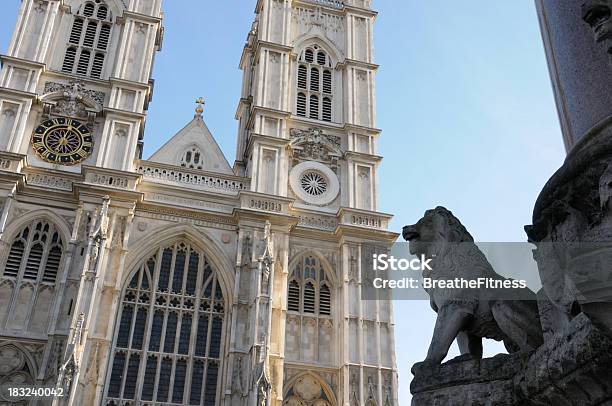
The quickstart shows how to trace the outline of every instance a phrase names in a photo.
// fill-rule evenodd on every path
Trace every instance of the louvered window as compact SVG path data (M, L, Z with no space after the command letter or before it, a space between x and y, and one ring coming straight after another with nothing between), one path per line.
M311 282L305 284L304 290L303 309L304 313L315 313L315 306L316 294L314 286Z
M91 77L96 79L102 76L106 54L109 45L112 29L112 17L107 6L100 0L95 0L95 2L87 1L75 15L68 41L68 45L62 65L62 71L68 73Z
M298 88L303 89L307 89L307 79L308 75L307 71L308 69L305 65L300 65L298 68Z
M331 60L326 52L315 45L304 50L300 57L297 68L297 82L296 115L302 117L307 117L311 119L331 122L333 119L333 74L331 69L332 65Z
M306 115L306 95L303 93L298 93L297 102L297 115L303 117L307 116Z
M63 64L62 70L65 72L72 72L72 71L75 61L77 50L77 49L73 47L69 47L66 51Z
M309 108L310 112L309 117L313 119L319 119L319 97L316 95L311 95L310 97L310 101Z
M98 40L97 48L101 50L106 50L108 45L111 28L111 26L106 24L102 25L102 26Z
M319 299L319 313L323 315L331 315L331 293L329 287L325 283L321 285Z
M8 314L7 323L17 329L25 331L46 331L48 317L43 315L49 312L52 298L48 294L55 291L55 284L58 279L62 265L63 243L58 230L48 221L38 219L25 225L13 239L9 246L5 264L0 269L0 286L4 286L3 294L7 300L19 301L20 294L10 293L26 291L32 292L27 303L18 305L17 311ZM16 308L9 303L8 308ZM5 290L10 285L10 291Z
M85 4L83 10L83 15L87 16L85 17L89 17L93 16L95 7L93 3L91 3L89 2Z
M312 63L314 60L314 53L312 49L309 48L305 50L304 55L304 60L309 63Z
M323 100L322 117L323 121L325 121L330 122L332 118L332 103L330 98L326 96Z
M94 59L91 72L91 77L94 78L100 78L103 66L104 60L104 54L97 53L94 58Z
M294 311L299 312L300 308L300 284L294 280L289 283L288 294L288 311Z
M140 266L126 287L122 297L108 378L103 405L136 404L150 404L214 405L219 404L218 391L219 372L223 358L225 309L226 305L218 276L204 256L187 243L181 242L159 250Z
M69 40L70 43L79 45L78 44L80 43L83 26L84 22L83 19L79 18L75 18L71 32Z
M319 259L310 255L301 258L299 262L293 270L289 278L287 295L288 299L287 307L288 311L327 316L331 316L332 303L331 286L326 273Z
M327 94L331 94L332 92L332 75L331 71L327 70L326 69L323 73L323 92Z
M85 37L83 41L83 46L91 48L93 46L96 35L98 23L96 21L92 21L90 20L87 25L87 28L85 33Z
M45 282L54 284L58 274L62 256L62 244L60 236L51 223L42 220L38 220L23 229L12 243L4 270L3 276L14 278L20 280L27 280L37 282L39 279Z
M320 80L319 69L315 68L311 68L310 85L310 90L313 91L318 92L320 88Z
M327 56L324 51L319 51L317 54L317 63L320 65L326 65L327 63Z
M84 50L83 49L80 55L76 73L80 75L86 75L89 68L90 55L90 51Z

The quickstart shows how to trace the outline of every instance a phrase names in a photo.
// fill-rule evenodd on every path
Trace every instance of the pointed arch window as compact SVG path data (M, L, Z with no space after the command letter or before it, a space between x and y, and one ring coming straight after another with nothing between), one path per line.
M101 78L106 57L106 53L110 39L113 23L111 14L107 5L101 0L85 1L74 17L61 69L64 72L94 78Z
M0 294L2 303L0 311L0 322L6 320L9 329L41 332L46 331L49 312L61 266L64 247L60 233L50 221L37 219L24 226L18 233L10 245L0 279ZM6 314L7 309L11 309L19 306L19 311L13 314Z
M333 76L331 59L327 53L316 45L305 49L300 56L297 68L297 87L296 110L297 116L330 122L333 120Z
M287 307L288 311L292 312L327 316L331 316L332 304L331 284L327 275L319 259L311 255L307 255L302 258L293 270L288 282L288 303Z
M135 405L152 403L214 406L219 403L218 379L223 357L225 310L226 305L217 273L208 262L205 256L187 243L180 242L159 250L141 265L129 282L123 293L105 393L104 405L118 405L126 402Z

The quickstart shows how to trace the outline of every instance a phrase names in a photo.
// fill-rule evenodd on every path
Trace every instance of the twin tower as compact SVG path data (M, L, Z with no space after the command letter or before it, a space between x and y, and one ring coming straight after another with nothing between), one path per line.
M190 122L147 160L142 159L145 120L153 89L151 75L155 53L161 49L164 31L161 0L23 0L7 56L1 56L0 96L0 382L61 388L64 395L22 402L39 405L93 405L394 406L398 405L392 310L388 300L362 301L361 252L369 241L389 246L398 236L387 229L391 216L379 212L377 175L382 158L376 152L381 131L376 128L375 77L372 30L376 17L369 0L259 0L240 62L244 78L236 116L239 126L235 163L230 165L203 121L201 107Z

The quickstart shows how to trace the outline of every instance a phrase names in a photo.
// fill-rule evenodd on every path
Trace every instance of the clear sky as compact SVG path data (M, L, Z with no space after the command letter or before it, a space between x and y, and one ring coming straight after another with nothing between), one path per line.
M533 0L496 1L484 0L456 1L430 0L374 0L374 6L380 13L376 26L376 62L381 65L378 76L378 127L384 130L378 152L385 157L381 172L381 210L396 215L391 227L399 232L404 224L413 223L429 208L442 204L455 213L478 241L525 241L523 225L530 223L533 204L544 183L562 162L564 151ZM252 22L255 0L165 0L165 38L163 50L157 57L155 72L155 93L149 114L145 138L145 158L193 118L195 97L204 96L207 102L203 116L231 163L234 159L236 132L234 117L241 81L238 63L246 35ZM395 303L397 356L400 379L400 403L409 405L410 366L425 357L436 315L425 302L408 301ZM0 0L0 48L6 53L20 0ZM489 345L489 354L500 347Z

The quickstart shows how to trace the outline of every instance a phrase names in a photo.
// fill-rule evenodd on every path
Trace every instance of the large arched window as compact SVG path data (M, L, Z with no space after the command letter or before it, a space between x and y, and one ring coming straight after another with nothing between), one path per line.
M297 82L296 113L298 116L331 122L333 118L332 104L333 100L333 76L331 60L328 54L318 46L314 45L305 49L300 56L297 69Z
M212 269L205 256L188 243L180 242L159 250L146 261L131 278L123 294L113 346L113 353L107 379L105 405L124 405L167 404L215 406L219 396L218 383L221 369L225 311L225 301L216 271Z
M34 220L22 228L14 238L10 245L0 279L0 325L12 330L45 333L48 327L49 313L54 296L56 280L60 271L63 249L63 243L59 232L52 223L45 220Z
M62 67L63 72L96 78L101 78L112 29L112 17L108 6L101 0L93 0L91 1L86 1L80 8L74 18L68 39Z
M319 260L313 256L308 255L303 257L293 270L289 279L288 286L288 310L292 312L308 314L316 314L326 316L331 316L331 295L330 282Z

